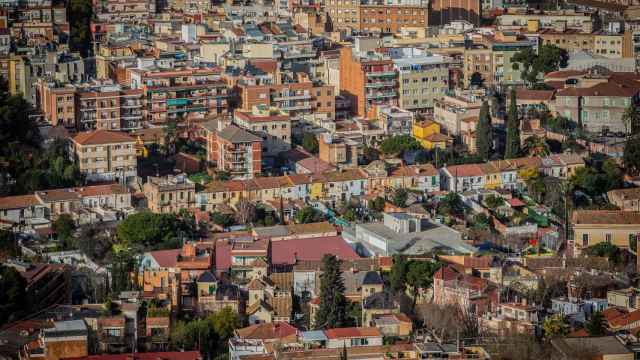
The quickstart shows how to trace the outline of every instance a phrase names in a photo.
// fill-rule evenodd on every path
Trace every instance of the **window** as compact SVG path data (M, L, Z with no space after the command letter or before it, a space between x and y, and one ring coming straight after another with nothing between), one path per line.
M611 243L612 241L612 237L613 237L611 233L607 233L606 235L605 233L605 240L607 243Z
M582 246L584 247L588 247L589 245L589 235L587 234L583 234L582 237Z

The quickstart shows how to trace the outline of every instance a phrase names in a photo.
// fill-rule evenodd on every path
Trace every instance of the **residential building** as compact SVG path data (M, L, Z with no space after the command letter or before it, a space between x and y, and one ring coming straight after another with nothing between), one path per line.
M37 89L36 94L37 101L36 106L42 111L46 121L53 126L61 125L67 128L76 128L76 115L75 96L76 88L72 85L61 85L54 82L46 82L39 78L36 84Z
M168 175L164 177L155 177L149 176L143 187L143 191L146 199L148 208L155 213L177 213L183 210L187 210L191 208L195 205L195 183L190 180L184 175Z
M452 266L446 266L440 268L434 275L433 285L434 303L440 305L454 305L458 306L464 311L476 316L480 316L488 312L495 311L498 304L498 289L492 285L485 279L461 273Z
M411 135L412 127L414 121L414 117L413 113L396 106L377 106L376 108L378 125L383 131L386 136L407 135Z
M433 223L426 219L417 218L404 213L385 213L383 222L363 224L356 224L355 236L357 241L371 253L386 256L397 254L421 254L434 248L445 248L458 253L468 254L477 251L472 246L468 245L463 241L460 233L446 226Z
M571 222L573 233L575 252L602 242L607 242L622 248L629 248L631 243L635 243L638 239L638 234L640 234L640 213L633 211L611 210L575 210L572 215Z
M135 145L135 139L129 136L124 133L105 130L97 130L93 131L79 133L71 139L71 143L70 154L73 156L72 161L77 163L80 171L90 180L118 180L127 181L136 176L137 176L137 161Z
M439 124L434 121L428 120L420 122L414 122L412 129L412 136L426 149L432 150L437 148L438 149L444 150L453 144L453 139L449 136L441 133Z
M634 359L634 352L626 347L616 336L603 336L599 337L577 337L573 338L567 337L560 337L551 341L552 348L559 358L566 359L574 357L576 353L579 353L585 349L594 349L595 354L598 358L611 360L615 359L626 360L630 360Z
M607 197L610 202L622 210L629 211L640 211L640 188L629 188L625 189L619 189L611 190L607 193Z
M262 143L263 139L235 125L224 125L222 121L214 120L201 125L206 131L207 145L207 161L215 165L218 170L226 171L230 173L232 177L247 178L252 178L261 173L262 165Z
M76 97L77 120L76 127L81 131L88 131L97 129L112 130L124 130L128 131L141 128L143 124L143 106L144 104L143 93L141 89L126 89L119 85L107 84L88 84L77 88Z
M429 17L428 22L429 26L442 26L450 23L454 21L463 20L478 26L482 15L481 2L480 0L435 0L430 2Z
M462 128L462 122L466 119L477 117L479 115L482 102L473 95L468 97L452 96L445 96L441 99L434 102L434 121L439 124L444 132L450 135L455 136L460 135Z
M323 161L334 166L338 166L357 167L359 158L361 157L362 149L362 144L346 138L341 138L328 133L324 133L318 136L319 151L318 158Z
M367 33L370 32L399 34L403 28L418 27L426 27L428 22L428 6L422 1L417 1L404 3L398 0L396 5L388 2L378 1L365 1L357 0L360 4L358 11L360 15L356 18L359 19L358 29ZM329 9L329 14L332 15L332 9Z
M450 78L449 69L452 59L439 55L431 54L416 48L401 48L390 50L395 69L398 73L398 81L399 105L404 109L421 113L433 111L435 101L439 99L449 90L451 85Z
M367 53L357 44L354 48L342 47L340 54L340 87L341 95L347 96L351 100L353 113L359 116L364 116L376 105L385 105L398 106L397 82L398 76L394 68L392 59L379 53Z
M312 81L307 77L298 72L296 81L279 84L251 85L243 84L239 84L242 110L250 110L257 105L263 105L269 107L275 107L287 111L292 118L298 118L306 115L317 114L321 114L332 120L335 119L335 88L330 85L324 85Z
M287 112L277 108L268 107L261 105L256 105L250 111L236 110L234 114L234 124L259 136L262 138L262 152L263 156L268 157L276 156L280 153L287 151L291 148L291 137L292 131L291 120Z
M559 90L556 94L555 110L559 116L563 116L582 125L585 130L597 133L603 131L624 132L628 131L622 118L625 109L632 103L637 103L640 90L637 80L621 75L602 75L594 74L584 78L574 87L569 87Z
M83 320L71 320L69 321L58 321L53 323L53 327L44 329L36 341L26 345L20 355L29 360L39 359L50 360L56 360L75 357L80 358L88 355L89 347L88 339L89 335L89 331L87 326Z
M338 328L328 329L324 331L325 335L327 338L327 348L331 349L340 348L348 348L364 346L377 346L382 345L382 339L383 337L381 333L377 328L371 327L354 327L350 328Z
M164 124L169 119L203 119L210 116L222 115L227 112L229 95L226 82L221 79L221 70L214 68L180 68L169 70L154 70L143 68L127 69L130 88L143 90L146 108L145 119L151 123Z

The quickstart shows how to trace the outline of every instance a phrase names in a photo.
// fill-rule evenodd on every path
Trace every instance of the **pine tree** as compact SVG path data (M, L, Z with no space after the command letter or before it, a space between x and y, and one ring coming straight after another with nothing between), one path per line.
M344 295L345 287L341 273L340 267L341 261L335 256L327 253L323 258L323 274L321 275L320 294L320 304L315 319L315 327L319 329L322 328L337 328L345 326L347 321L346 310L347 306L346 299Z
M485 101L482 105L479 116L479 119L476 126L476 151L479 156L485 161L489 159L490 154L491 150L492 136L492 131L491 120L489 116L489 107L487 102Z
M508 116L507 123L506 135L505 154L505 159L510 159L518 157L520 152L520 133L519 128L520 124L518 116L516 101L516 90L512 88L510 96L510 103Z

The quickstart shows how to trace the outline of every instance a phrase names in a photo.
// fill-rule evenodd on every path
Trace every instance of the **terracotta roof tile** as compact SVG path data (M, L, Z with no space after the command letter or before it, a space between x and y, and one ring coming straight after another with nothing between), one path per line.
M573 224L597 224L606 225L610 224L625 225L640 225L640 212L630 211L602 210L577 210L573 212L572 219Z
M81 145L94 145L105 144L118 143L135 142L134 138L122 132L111 131L105 130L94 130L96 131L78 133L73 139L73 141Z

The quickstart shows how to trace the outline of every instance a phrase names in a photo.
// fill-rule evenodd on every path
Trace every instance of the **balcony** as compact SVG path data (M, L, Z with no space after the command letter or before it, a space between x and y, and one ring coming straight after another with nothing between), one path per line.
M369 77L391 77L396 76L396 72L394 71L383 71L381 72L370 72L366 74L368 78Z
M309 94L305 94L303 95L293 95L277 97L274 97L274 101L279 101L298 100L307 100L312 98L313 97Z
M287 111L307 110L311 110L311 105L309 104L305 104L307 105L302 105L286 106L282 106L281 109Z
M393 91L391 91L389 92L369 93L366 96L367 99L373 99L388 98L397 97L397 92Z
M374 82L366 83L365 86L367 88L372 88L391 87L395 86L398 84L394 81L382 81L378 82Z

